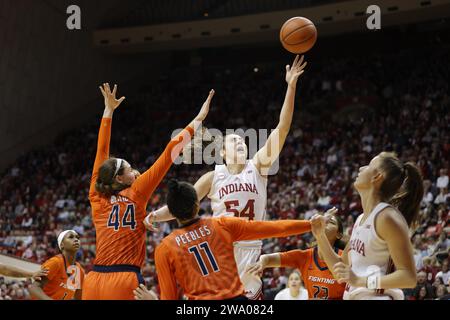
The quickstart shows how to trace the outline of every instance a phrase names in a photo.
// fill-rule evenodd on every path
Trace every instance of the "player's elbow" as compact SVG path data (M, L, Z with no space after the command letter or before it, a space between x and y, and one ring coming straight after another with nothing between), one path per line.
M416 272L411 270L412 271L408 271L405 281L405 285L404 288L407 289L411 288L415 288L417 284L417 276Z

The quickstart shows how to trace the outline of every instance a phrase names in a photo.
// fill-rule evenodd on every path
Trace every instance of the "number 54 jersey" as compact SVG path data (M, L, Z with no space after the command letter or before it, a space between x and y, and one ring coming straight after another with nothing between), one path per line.
M249 220L264 221L266 212L267 190L267 178L261 175L252 160L247 160L244 168L240 174L231 174L225 165L216 165L212 185L208 196L211 200L211 206L213 213L213 217L237 217ZM253 247L261 247L262 243L259 239L255 241L243 241L236 243L238 246Z

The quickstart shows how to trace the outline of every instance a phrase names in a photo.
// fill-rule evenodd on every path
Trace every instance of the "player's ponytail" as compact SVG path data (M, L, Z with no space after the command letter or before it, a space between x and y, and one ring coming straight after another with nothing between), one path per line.
M168 182L168 190L167 203L169 210L173 216L179 220L185 221L191 219L198 213L199 207L198 199L196 191L192 185L186 182L179 182L173 179Z
M405 179L402 186L397 194L396 193L390 202L398 208L405 218L409 226L414 226L417 222L419 214L420 208L420 204L423 197L424 192L422 175L416 165L410 162L404 164L405 175Z
M379 156L381 160L381 164L380 167L384 174L385 178L380 187L379 193L382 200L389 203L398 208L411 228L418 219L419 210L424 191L422 177L418 168L411 162L404 164L400 161L394 153L382 152Z
M122 160L120 168L116 168L118 162L116 158L110 158L103 163L99 169L98 175L95 186L96 191L106 196L110 196L117 193L122 190L126 188L127 186L120 184L115 181L115 176L123 174L125 168Z

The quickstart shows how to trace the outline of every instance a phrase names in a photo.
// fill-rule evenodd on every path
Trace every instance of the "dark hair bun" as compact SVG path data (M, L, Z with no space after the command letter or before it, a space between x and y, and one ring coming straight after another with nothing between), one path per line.
M178 193L180 189L180 186L177 180L175 179L171 179L170 181L169 179L168 186L169 192L174 193Z

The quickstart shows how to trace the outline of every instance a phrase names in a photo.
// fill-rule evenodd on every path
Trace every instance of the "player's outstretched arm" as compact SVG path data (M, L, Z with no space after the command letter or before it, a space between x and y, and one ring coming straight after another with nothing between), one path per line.
M144 224L147 229L151 231L158 231L158 229L152 224L155 223L173 220L175 218L171 214L167 206L163 206L163 207L153 212L149 213L145 219ZM194 188L196 191L199 201L200 201L209 193L214 176L214 171L210 171L205 174L195 183Z
M278 124L274 131L270 135L266 143L254 156L253 160L260 173L264 175L268 175L268 171L279 155L283 147L291 126L293 116L296 88L298 78L304 72L307 62L303 63L304 55L299 60L299 56L297 55L291 68L288 64L286 67L286 81L288 85L285 98L280 115L280 119Z
M210 107L210 103L215 92L211 90L199 113L189 125L173 139L169 143L163 152L154 164L135 181L132 186L141 197L142 201L147 202L150 196L164 177L175 159L177 158L184 147L191 139L194 133L194 132L205 119L209 112Z
M258 261L254 264L250 264L246 269L246 273L249 273L255 276L261 277L263 272L266 268L271 268L280 267L281 265L281 258L279 253L275 253L271 254L267 254L261 255Z
M100 127L98 137L97 149L91 180L89 194L93 194L95 191L95 185L97 178L99 169L103 162L109 158L109 153L111 133L112 119L114 111L116 110L125 99L125 97L121 97L120 99L116 99L117 85L114 85L112 92L110 88L109 83L105 83L99 87L102 94L104 98L104 104L105 106L103 116Z
M0 264L0 274L8 277L27 278L31 278L35 280L40 280L40 279L48 274L48 270L44 269L41 269L35 272L31 272L15 267L2 264Z
M304 220L291 220L269 221L246 221L239 218L229 217L224 217L217 220L223 227L229 231L233 241L256 240L279 237L284 237L306 233L311 231L311 225L310 221Z

